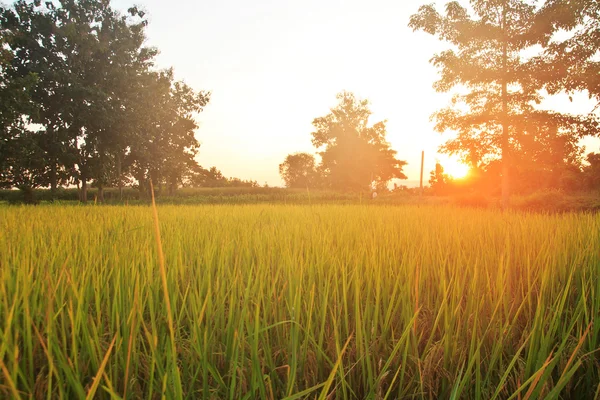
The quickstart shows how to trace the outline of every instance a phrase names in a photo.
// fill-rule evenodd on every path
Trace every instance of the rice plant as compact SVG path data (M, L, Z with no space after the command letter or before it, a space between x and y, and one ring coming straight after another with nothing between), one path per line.
M18 206L0 207L0 398L47 399L255 399L395 399L434 398L511 399L600 399L600 214L541 215L443 207L347 205L254 205L159 206L156 220L152 208L141 206Z

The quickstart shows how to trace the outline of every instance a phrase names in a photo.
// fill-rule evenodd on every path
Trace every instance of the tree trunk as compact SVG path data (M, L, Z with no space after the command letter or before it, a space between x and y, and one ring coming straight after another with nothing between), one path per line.
M50 173L50 181L51 191L50 189L51 197L51 203L52 201L53 203L56 198L57 190L57 163L54 159L51 164Z
M80 200L83 204L87 204L88 199L88 195L87 188L88 190L87 182L87 178L84 173L82 173L81 180L81 189Z
M502 48L502 66L504 74L502 78L502 141L501 145L502 161L502 184L501 182L502 209L508 209L510 201L510 188L509 171L510 167L509 162L509 135L508 112L507 73L508 55L506 31L506 5L503 11L502 29L504 33Z
M122 173L122 166L121 153L119 152L117 156L117 176L118 180L119 196L119 201L123 201L123 194Z
M21 187L21 191L23 192L23 197L25 205L26 204L33 204L35 203L34 192L32 187Z
M546 187L556 188L560 187L560 176L564 165L563 158L563 152L564 148L562 148L561 144L557 139L558 131L558 127L554 125L549 127L550 132L550 147L552 164L550 170L549 178Z
M145 184L144 175L145 174L141 173L138 175L139 193L139 199L141 200L145 198Z
M99 203L104 203L104 189L103 184L98 184L98 186L97 199Z
M159 175L157 171L153 176L152 180L154 185L158 185L158 189L156 194L154 195L157 197L161 197L163 192L163 182L161 178L159 181L158 177Z
M177 180L175 177L171 177L169 180L168 191L168 195L171 197L173 197L177 188Z
M47 136L49 139L49 145L48 149L47 149L50 161L49 181L50 185L50 199L52 203L56 198L58 182L57 172L58 166L57 136L53 124L46 127L47 132Z

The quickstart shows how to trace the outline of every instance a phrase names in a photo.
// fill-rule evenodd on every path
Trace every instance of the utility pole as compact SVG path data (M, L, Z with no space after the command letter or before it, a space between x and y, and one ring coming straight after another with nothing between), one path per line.
M423 195L424 190L423 183L424 164L424 151L422 151L421 163L420 180L420 195Z

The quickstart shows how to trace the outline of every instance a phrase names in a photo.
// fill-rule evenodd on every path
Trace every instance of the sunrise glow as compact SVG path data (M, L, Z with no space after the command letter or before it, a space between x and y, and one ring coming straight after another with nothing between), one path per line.
M443 164L445 172L450 176L455 179L460 179L464 178L468 175L470 168L466 165L459 161L451 160L446 163L448 164Z

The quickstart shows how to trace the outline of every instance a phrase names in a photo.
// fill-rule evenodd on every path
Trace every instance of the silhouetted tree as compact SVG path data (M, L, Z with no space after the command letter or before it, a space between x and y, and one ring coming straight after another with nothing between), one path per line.
M227 178L214 166L209 169L205 169L199 166L195 166L191 172L188 178L188 186L195 187L223 187L227 186Z
M314 119L313 124L315 130L312 134L312 143L318 149L323 149L320 153L322 160L321 168L323 172L325 183L332 188L340 190L366 191L375 182L388 183L392 178L407 179L401 170L406 163L395 158L397 152L391 149L390 145L386 140L386 120L369 125L369 119L371 115L367 100L357 99L352 93L343 92L337 95L339 103L328 115Z
M432 190L434 194L438 195L447 194L449 190L450 186L452 182L452 178L445 174L443 166L438 162L436 162L435 168L430 174L429 185Z
M515 159L509 157L520 150L520 141L527 135L547 135L574 136L578 132L593 129L588 118L537 110L535 106L543 99L540 92L545 83L536 78L541 67L535 59L523 59L523 51L534 51L534 45L544 44L545 37L534 29L537 18L535 3L516 0L493 1L489 0L471 0L470 4L475 16L456 1L447 4L445 15L439 14L433 5L422 6L411 18L409 26L416 30L422 30L450 44L453 48L435 55L431 61L440 70L441 78L434 86L437 91L446 92L456 89L451 106L434 114L437 131L453 130L458 133L457 137L447 142L442 148L445 153L461 155L463 161L474 167L480 167L498 158L502 159L502 203L505 208L509 201L509 172Z

